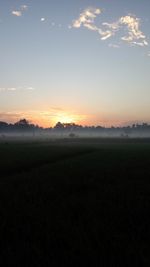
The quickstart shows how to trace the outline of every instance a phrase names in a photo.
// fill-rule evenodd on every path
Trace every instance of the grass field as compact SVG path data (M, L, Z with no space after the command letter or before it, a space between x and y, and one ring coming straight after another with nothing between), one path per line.
M44 141L37 140L33 141L6 141L0 143L0 168L1 172L0 185L0 240L1 244L0 261L1 266L120 266L149 266L150 232L150 139L67 139L66 140Z

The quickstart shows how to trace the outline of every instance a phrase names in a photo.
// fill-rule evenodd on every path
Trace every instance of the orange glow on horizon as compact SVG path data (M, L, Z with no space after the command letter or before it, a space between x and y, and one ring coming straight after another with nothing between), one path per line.
M64 109L58 108L52 108L48 110L32 110L7 112L2 115L4 116L1 116L1 121L4 121L10 123L15 123L21 119L25 118L26 119L31 123L46 128L53 127L55 126L57 122L66 123L73 123L84 126L97 126L99 125L104 127L119 126L129 125L130 124L135 123L135 120L131 120L133 119L131 118L126 119L125 117L114 118L116 117L109 114L102 113L104 114L93 114L85 113L69 111Z
M65 111L56 110L54 111L47 111L37 112L39 113L38 117L37 114L32 114L29 119L29 116L27 116L27 117L32 123L37 124L40 126L45 127L53 127L58 123L56 122L67 123L73 123L81 125L85 125L85 122L86 116L84 115L75 114L71 112Z

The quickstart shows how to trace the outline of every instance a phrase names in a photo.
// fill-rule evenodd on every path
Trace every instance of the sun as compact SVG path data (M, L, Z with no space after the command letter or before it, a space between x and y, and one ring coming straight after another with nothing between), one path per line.
M65 123L76 123L76 119L75 116L68 114L61 113L57 114L54 118L54 122L56 123L58 122Z
M60 122L64 124L67 123L83 124L82 123L84 118L83 115L79 114L75 112L67 111L57 111L56 113L56 110L53 114L53 116L51 116L51 121L53 126L54 126L58 123L56 122Z

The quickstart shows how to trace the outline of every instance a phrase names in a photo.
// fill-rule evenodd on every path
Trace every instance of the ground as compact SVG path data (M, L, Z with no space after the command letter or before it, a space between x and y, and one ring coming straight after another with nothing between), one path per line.
M0 266L116 266L149 266L150 231L150 139L76 139L43 140L21 140L17 141L5 140L0 143L0 168L1 172L0 185L0 241L1 245L0 256Z

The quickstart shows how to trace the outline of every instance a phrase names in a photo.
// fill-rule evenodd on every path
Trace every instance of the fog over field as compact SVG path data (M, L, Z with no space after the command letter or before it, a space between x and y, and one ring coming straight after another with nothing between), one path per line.
M22 119L17 122L13 124L9 124L5 122L0 122L0 140L4 140L8 138L28 138L32 139L41 138L41 139L48 138L52 139L59 138L71 138L69 139L77 138L114 138L146 138L150 137L150 127L147 123L137 124L133 124L132 126L120 127L113 127L113 126L109 128L100 126L86 126L78 125L74 123L64 123L58 122L54 127L46 128L40 127L36 125L29 123L26 119Z

